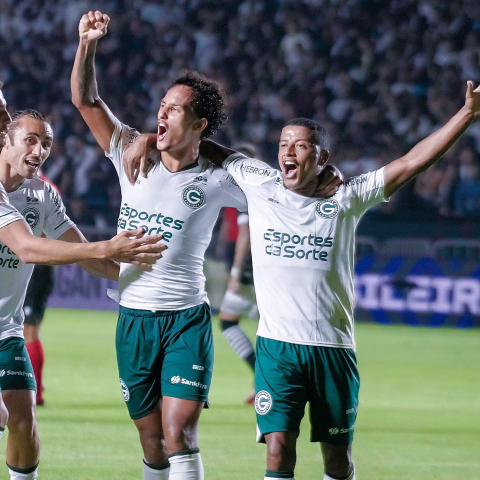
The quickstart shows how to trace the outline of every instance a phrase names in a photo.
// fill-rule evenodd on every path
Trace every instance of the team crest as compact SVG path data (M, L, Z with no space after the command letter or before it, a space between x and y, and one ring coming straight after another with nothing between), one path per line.
M23 210L22 215L23 216L30 227L32 230L38 223L40 218L40 214L38 209L34 207L28 207Z
M201 207L205 204L206 196L203 190L199 187L195 185L191 185L184 188L182 192L182 199L185 205L192 209L197 209Z
M255 399L255 407L256 413L260 415L264 415L269 412L271 408L273 403L272 398L269 392L262 390L256 394Z
M119 379L122 395L126 403L128 401L130 397L129 390L127 386L124 381L120 378Z
M322 200L317 202L315 208L316 214L322 218L331 219L337 216L339 211L339 205L337 201L333 199Z

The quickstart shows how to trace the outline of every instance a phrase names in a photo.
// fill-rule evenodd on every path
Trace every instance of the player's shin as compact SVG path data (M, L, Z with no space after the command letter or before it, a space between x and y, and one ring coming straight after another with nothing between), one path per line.
M169 478L170 465L168 462L164 465L157 466L149 465L144 458L143 465L143 480L168 480Z
M223 334L230 345L240 358L247 362L253 371L255 363L255 354L253 345L242 329L238 324L238 321L220 320L220 326Z
M194 449L189 449L178 452L169 456L170 467L169 480L204 480L204 471L201 456L198 448L192 448Z

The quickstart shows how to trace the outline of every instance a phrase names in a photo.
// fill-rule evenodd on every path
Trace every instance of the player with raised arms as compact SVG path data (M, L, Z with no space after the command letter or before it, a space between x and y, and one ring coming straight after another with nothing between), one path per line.
M278 157L280 171L208 140L201 143L201 153L226 168L243 190L248 200L255 289L260 315L257 337L257 358L255 375L258 440L267 442L267 468L265 480L282 479L293 480L296 461L296 443L306 404L310 402L311 440L320 443L325 467L324 480L355 480L355 469L351 457L351 448L358 407L359 376L356 364L353 315L355 301L354 276L355 229L365 211L388 198L415 176L429 168L451 147L480 113L480 86L475 89L469 80L464 107L441 128L419 143L406 154L378 170L352 178L339 188L334 196L326 200L313 199L319 173L329 159L328 137L324 128L315 121L307 119L292 119L284 125L280 137ZM125 170L133 181L137 172L146 174L146 161L155 142L154 135L145 135L138 139L125 157Z
M144 480L167 479L173 480L204 479L203 466L197 442L198 420L203 408L207 405L213 366L213 350L210 313L203 274L204 255L221 207L229 206L244 210L246 206L245 197L231 176L199 155L200 139L213 135L225 119L223 95L216 84L196 75L188 74L175 80L163 99L158 112L159 133L155 143L162 154L153 167L148 179L140 179L135 186L131 185L122 168L123 152L139 133L120 122L98 96L94 60L97 41L106 33L109 17L97 11L88 13L81 18L79 26L80 40L71 79L72 99L101 147L115 166L120 180L122 199L118 230L124 232L142 225L150 232L161 232L169 248L150 272L138 272L125 265L121 267L119 286L120 307L116 343L121 390L130 415L138 430L144 455L143 476Z
M146 269L152 268L150 264L160 258L165 246L157 243L162 237L158 235L140 238L144 234L142 229L118 235L109 241L88 243L74 224L68 217L59 195L51 186L36 176L39 169L49 155L53 137L51 126L44 116L32 110L15 113L12 122L6 108L6 103L0 89L0 117L6 118L1 127L8 130L3 139L0 155L0 438L6 425L9 430L6 458L11 480L28 480L37 478L40 445L35 413L36 385L33 371L23 336L23 305L27 286L33 270L33 263L56 264L76 263L93 275L118 280L119 266L113 261L132 262L137 266ZM39 238L43 234L50 238Z

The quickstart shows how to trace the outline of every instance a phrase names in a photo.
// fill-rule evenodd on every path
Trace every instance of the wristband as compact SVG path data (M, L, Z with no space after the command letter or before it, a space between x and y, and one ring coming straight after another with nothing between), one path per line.
M240 275L240 268L236 266L234 266L231 268L230 275L236 278L238 278Z

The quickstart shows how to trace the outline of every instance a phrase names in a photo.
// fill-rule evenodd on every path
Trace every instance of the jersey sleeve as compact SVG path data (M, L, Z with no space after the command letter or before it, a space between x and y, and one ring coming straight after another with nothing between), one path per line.
M228 157L223 163L223 167L234 179L242 189L249 190L263 183L273 177L277 177L277 171L264 162L244 156L243 154L235 153Z
M56 239L68 230L76 224L70 219L66 213L65 207L58 192L49 184L45 182L45 222L43 227L43 231L48 238Z
M8 197L7 193L4 188L0 182L0 228L4 227L15 221L23 219L22 215L11 204Z
M115 117L115 127L110 142L110 151L104 153L112 162L120 179L121 179L124 174L123 165L123 153L132 142L140 135L138 131L122 123Z
M345 194L351 198L351 205L354 215L359 217L370 208L382 202L390 200L384 196L384 188L385 184L384 177L384 168L382 167L381 169L354 177L350 178L345 185Z
M218 173L218 183L220 188L222 192L223 197L222 206L227 207L231 207L235 208L241 212L245 212L247 209L247 201L244 193L235 180L232 175L225 170L219 168Z

